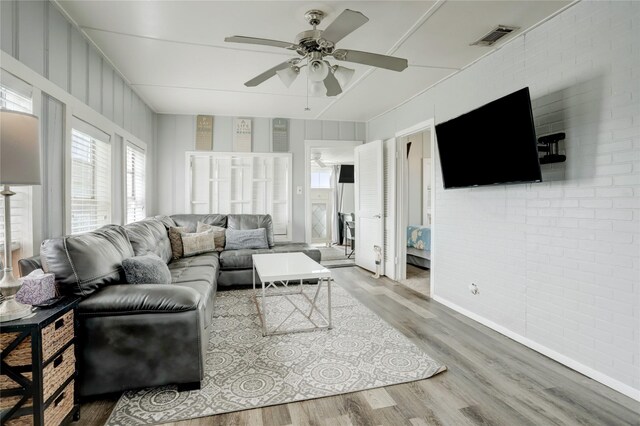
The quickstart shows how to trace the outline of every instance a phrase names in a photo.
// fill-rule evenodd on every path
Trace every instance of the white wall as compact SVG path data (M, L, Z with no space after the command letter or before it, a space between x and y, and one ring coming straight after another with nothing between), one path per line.
M566 364L610 386L636 398L640 398L640 39L640 2L592 2L584 0L487 57L394 110L368 123L369 140L390 138L395 132L430 118L440 123L523 87L530 86L537 134L566 131L566 164L542 167L545 183L443 191L439 161L436 157L433 281L435 298ZM472 296L466 287L473 281L479 286L480 295Z
M154 113L132 90L100 54L85 40L81 34L58 10L52 3L45 1L22 1L2 0L0 4L0 47L4 55L1 67L34 86L34 114L41 118L43 186L33 188L33 248L37 254L41 239L58 236L65 233L64 165L65 133L64 121L65 113L76 114L110 134L132 139L137 138L147 144L148 176L152 176L153 158ZM121 185L114 185L114 220L121 219L123 190ZM148 209L153 212L153 179L147 179ZM114 154L114 170L122 170L122 157ZM115 153L123 152L116 139L112 138ZM114 184L122 183L122 176L114 178Z
M188 115L157 115L157 159L156 186L157 214L170 214L183 213L185 209L185 153L195 149L196 116ZM365 123L290 119L289 126L290 151L293 155L293 241L304 241L305 232L304 228L305 188L304 172L305 168L304 149L304 140L366 140ZM213 150L217 152L231 152L233 137L233 117L214 116ZM271 118L252 118L252 152L270 152L271 138ZM303 194L296 194L296 186L302 186Z

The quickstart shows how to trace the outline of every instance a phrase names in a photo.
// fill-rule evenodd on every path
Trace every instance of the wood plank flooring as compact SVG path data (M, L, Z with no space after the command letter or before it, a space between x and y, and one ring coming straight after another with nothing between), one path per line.
M359 392L172 423L177 426L226 425L318 425L407 425L411 426L444 425L640 425L640 404L558 363L503 336L407 287L385 278L374 280L369 272L356 267L332 269L335 282L403 333L435 359L447 365L449 370L430 379ZM76 425L96 425L105 423L117 399L103 399L82 404L81 419Z

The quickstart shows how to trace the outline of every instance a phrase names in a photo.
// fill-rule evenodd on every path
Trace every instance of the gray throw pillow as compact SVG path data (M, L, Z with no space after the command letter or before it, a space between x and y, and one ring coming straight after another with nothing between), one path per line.
M134 284L171 284L171 274L166 263L159 257L152 253L144 255L137 256L122 260L122 266L125 273L127 283Z
M226 229L226 239L225 250L254 249L268 249L269 247L267 237L267 233L265 228L256 228L258 229L242 230Z

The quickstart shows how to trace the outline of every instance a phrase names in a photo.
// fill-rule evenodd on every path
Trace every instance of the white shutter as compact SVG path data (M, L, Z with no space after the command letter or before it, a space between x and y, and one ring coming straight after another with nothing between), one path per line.
M126 201L127 215L127 223L138 221L146 218L145 199L145 176L146 156L144 150L129 142L126 148L126 190L127 197Z
M103 140L96 138L101 132L97 129L89 134L77 129L77 127L84 127L88 125L75 120L72 130L71 158L71 233L79 233L94 230L111 222L111 146L108 141L108 137Z
M4 109L29 113L33 113L32 92L32 88L29 84L7 72L0 69L0 108ZM21 247L23 238L27 237L29 224L27 220L29 216L29 201L30 191L29 187L20 187L16 186L11 188L16 194L11 199L11 222L12 232L11 237L13 250ZM4 207L3 198L0 196L0 241L5 242L4 225Z

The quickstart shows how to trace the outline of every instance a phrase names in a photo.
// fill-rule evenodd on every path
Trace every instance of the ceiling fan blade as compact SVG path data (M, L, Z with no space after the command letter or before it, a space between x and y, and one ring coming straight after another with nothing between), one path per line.
M408 62L406 59L372 53L353 50L340 49L333 51L333 57L337 60L358 63L391 70L396 71L402 71L407 68Z
M291 48L295 45L292 43L275 40L259 38L250 37L242 36L232 36L225 38L225 42L241 43L248 44L264 45L268 46L284 48Z
M323 31L322 38L335 44L349 34L370 20L360 12L346 9Z
M324 80L324 84L327 90L326 95L330 97L338 95L343 92L338 81L332 72L329 72L327 76Z
M277 71L284 69L290 66L290 62L286 61L277 65L262 73L250 80L245 83L245 86L250 87L254 87L262 83L272 77L275 76Z

